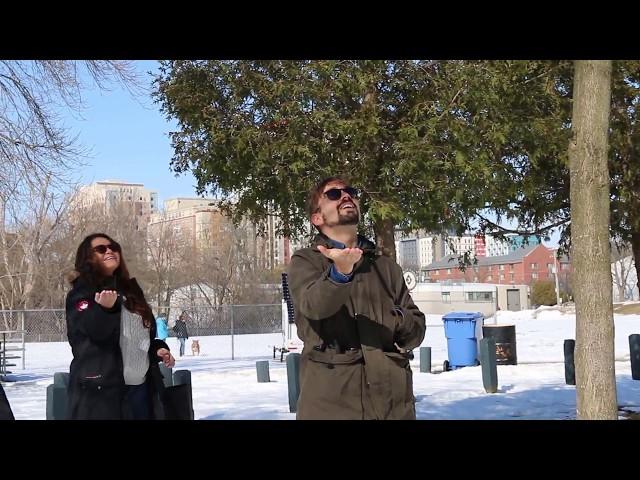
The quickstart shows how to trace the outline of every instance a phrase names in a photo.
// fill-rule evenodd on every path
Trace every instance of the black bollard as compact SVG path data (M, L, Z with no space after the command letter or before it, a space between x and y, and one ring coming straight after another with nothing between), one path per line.
M640 380L640 334L631 334L629 337L630 353L631 369L632 375L632 379L636 380Z
M266 383L270 382L269 367L269 361L257 361L256 364L257 375L257 379L258 383Z
M173 387L167 389L167 391L173 391L175 411L171 412L171 416L176 419L186 419L193 420L195 417L193 407L193 402L191 376L191 372L188 370L178 370L173 373Z
M431 347L420 347L420 372L425 373L431 373Z
M496 345L494 339L489 337L480 339L480 361L482 373L483 385L487 393L496 393L498 385L496 354Z
M567 385L576 385L575 374L574 352L575 350L575 340L569 339L564 339L564 352L565 374L565 381Z
M289 403L289 409L291 413L297 413L297 403L300 391L299 376L300 354L296 353L290 353L287 357L286 361L288 385Z

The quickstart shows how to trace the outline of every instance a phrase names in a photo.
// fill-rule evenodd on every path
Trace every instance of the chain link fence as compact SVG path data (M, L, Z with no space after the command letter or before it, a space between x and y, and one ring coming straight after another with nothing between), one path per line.
M49 309L45 310L0 310L0 321L4 330L24 331L24 338L25 342L49 342L66 341L66 330L65 311L61 309Z
M187 327L190 337L215 336L230 336L230 355L233 360L238 353L241 357L248 353L243 353L243 336L262 334L270 334L268 342L274 343L283 335L282 304L262 304L258 305L189 306L183 309L152 308L156 316L162 315L169 319L170 327L183 310L188 313ZM0 322L3 322L1 330L24 330L24 342L54 342L67 341L65 309L42 309L40 310L0 310ZM175 337L174 332L169 327L169 336ZM245 351L249 351L249 343Z
M191 306L181 309L156 308L152 307L156 316L161 315L168 319L171 326L183 311L188 314L187 325L190 336L231 335L275 333L282 333L282 304L260 304L258 305L234 305L212 306ZM170 329L170 337L175 335Z

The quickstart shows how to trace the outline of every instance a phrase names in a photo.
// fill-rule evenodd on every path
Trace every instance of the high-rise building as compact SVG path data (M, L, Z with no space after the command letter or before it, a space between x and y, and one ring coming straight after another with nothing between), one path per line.
M158 209L158 192L145 188L143 184L139 183L133 183L115 180L105 180L81 187L74 200L82 207L99 208L105 211L116 208L122 205L131 207L131 214L136 217L138 228L141 229L145 228L152 214L156 213Z

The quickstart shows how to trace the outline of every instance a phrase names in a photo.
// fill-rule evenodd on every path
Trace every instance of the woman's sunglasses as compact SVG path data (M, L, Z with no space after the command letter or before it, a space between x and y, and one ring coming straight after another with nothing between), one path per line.
M344 192L354 199L357 199L359 196L359 190L351 186L343 188L333 188L328 190L323 193L328 199L333 201L338 200L342 197L342 192Z
M107 248L108 249L115 253L116 252L120 252L120 245L116 243L112 243L114 244L100 245L93 247L93 251L103 255L107 252Z

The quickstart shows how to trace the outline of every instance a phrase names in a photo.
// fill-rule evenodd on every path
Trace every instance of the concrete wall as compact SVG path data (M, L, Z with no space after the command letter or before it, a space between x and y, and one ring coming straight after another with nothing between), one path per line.
M530 309L530 287L526 285L497 285L498 297L498 307L502 310L508 310L508 303L507 290L519 290L520 304L520 310Z

